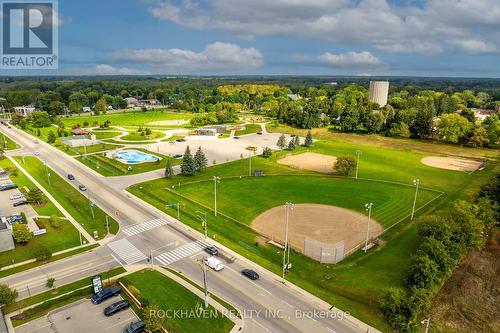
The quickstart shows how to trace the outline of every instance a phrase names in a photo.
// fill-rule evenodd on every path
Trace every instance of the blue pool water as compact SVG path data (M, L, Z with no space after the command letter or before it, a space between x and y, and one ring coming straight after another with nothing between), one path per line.
M138 164L146 162L156 162L158 159L158 157L140 151L134 150L125 150L118 152L115 154L115 158L126 164Z

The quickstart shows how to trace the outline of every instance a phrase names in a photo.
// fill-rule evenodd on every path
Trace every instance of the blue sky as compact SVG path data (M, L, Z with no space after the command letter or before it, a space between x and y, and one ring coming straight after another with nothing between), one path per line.
M59 55L61 68L56 72L36 72L42 74L212 74L382 75L451 76L478 77L500 77L500 2L496 0L303 0L90 0L81 1L60 0ZM0 74L9 75L9 71L3 70Z

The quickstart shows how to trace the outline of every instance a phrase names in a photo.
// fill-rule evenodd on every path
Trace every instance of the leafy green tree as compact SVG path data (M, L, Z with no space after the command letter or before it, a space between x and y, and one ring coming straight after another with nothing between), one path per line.
M313 144L313 140L312 136L311 131L308 131L308 132L306 136L305 141L304 143L306 147L311 147Z
M48 113L44 111L35 111L28 117L28 121L32 124L33 127L38 128L42 128L51 126L52 123Z
M165 173L165 177L168 178L172 178L173 176L174 175L172 162L170 158L168 158L166 162Z
M181 167L181 172L183 175L190 176L194 175L196 172L196 167L193 156L191 154L189 146L187 146L182 160Z
M336 161L334 165L334 169L337 174L344 176L348 176L352 170L356 167L356 159L352 156L339 156Z
M295 136L294 141L294 146L296 147L300 147L300 138L297 134L297 136Z
M27 243L33 238L33 234L32 233L29 229L27 225L23 224L16 223L13 227L13 237L16 242L21 244L23 243Z
M39 205L40 204L43 202L43 194L41 190L37 188L32 188L34 189L30 189L25 195L26 200L31 204Z
M412 314L411 303L410 305L408 294L405 290L401 289L390 289L385 292L380 302L382 312L383 312L386 317L392 328L399 332L405 332L408 328L410 318Z
M460 116L464 117L466 119L473 124L476 122L475 115L475 114L472 110L468 109L464 109L460 112Z
M71 113L73 113L80 114L82 110L82 106L77 102L75 101L71 101L68 108Z
M281 149L284 149L286 146L286 138L284 134L282 134L279 138L277 142L277 146Z
M51 144L55 143L56 137L55 133L51 130L49 132L48 130L47 137L47 141L50 145Z
M483 127L477 127L476 129L475 127L473 134L469 140L468 143L474 147L480 147L487 146L489 142L489 140L487 134L487 130Z
M294 138L291 138L288 144L288 149L290 150L294 150L295 148L295 142Z
M2 284L0 286L0 305L8 305L15 301L15 300L18 296L18 294L17 290L13 289L11 289L8 285Z
M423 254L419 254L413 258L409 271L408 276L408 280L407 282L409 286L419 288L432 288L439 280L442 275L436 262L427 255Z
M263 153L262 156L266 158L268 158L272 156L272 149L268 147L266 147L263 149Z
M32 257L38 261L45 261L51 258L52 256L52 250L46 246L44 245L37 245L32 248L31 253Z
M441 116L439 121L437 125L437 134L440 139L446 142L455 143L459 142L459 140L466 136L472 129L472 124L465 118L459 115L455 114L445 114Z
M48 278L46 283L46 287L47 287L52 289L54 286L56 279L54 278Z
M202 171L203 170L207 167L208 161L200 146L196 152L194 156L194 161L196 172Z
M410 133L409 126L405 123L393 123L388 133L389 136L393 137L408 138L410 137Z
M102 113L105 113L107 109L107 104L105 99L104 98L100 98L96 103L94 107L94 111L96 115L98 115Z

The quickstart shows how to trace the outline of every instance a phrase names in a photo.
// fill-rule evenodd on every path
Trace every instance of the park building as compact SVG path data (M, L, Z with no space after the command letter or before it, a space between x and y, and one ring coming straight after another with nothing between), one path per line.
M369 88L368 98L370 102L372 102L376 103L381 107L385 106L387 104L388 98L389 86L389 82L387 81L370 81Z

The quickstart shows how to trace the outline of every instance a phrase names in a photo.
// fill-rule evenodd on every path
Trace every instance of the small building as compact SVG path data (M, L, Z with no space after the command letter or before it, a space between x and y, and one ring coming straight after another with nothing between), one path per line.
M15 248L14 239L13 241L12 231L4 222L0 222L0 252L11 250Z
M82 107L82 111L83 113L87 113L91 112L91 108L87 106L83 106L85 107Z
M60 138L63 144L64 144L71 147L78 147L95 145L100 143L100 141L96 139L96 138L95 134L90 134L88 135L75 135L66 137L62 137Z
M162 104L156 99L142 99L138 101L139 106L149 108L147 107L159 106Z
M290 100L295 101L302 99L302 97L300 95L296 94L288 94L287 96Z
M132 108L138 105L139 102L137 98L132 97L128 97L123 100L125 100L127 104L127 108Z
M91 134L91 131L86 129L79 128L76 128L72 129L72 134L76 136L84 135L88 135Z
M472 108L471 111L473 111L475 116L475 119L482 122L483 121L489 116L495 113L495 111L494 110L480 109L476 108Z
M26 117L32 114L36 109L34 105L28 105L26 106L18 106L14 107L14 111L18 114L22 115L22 116Z

